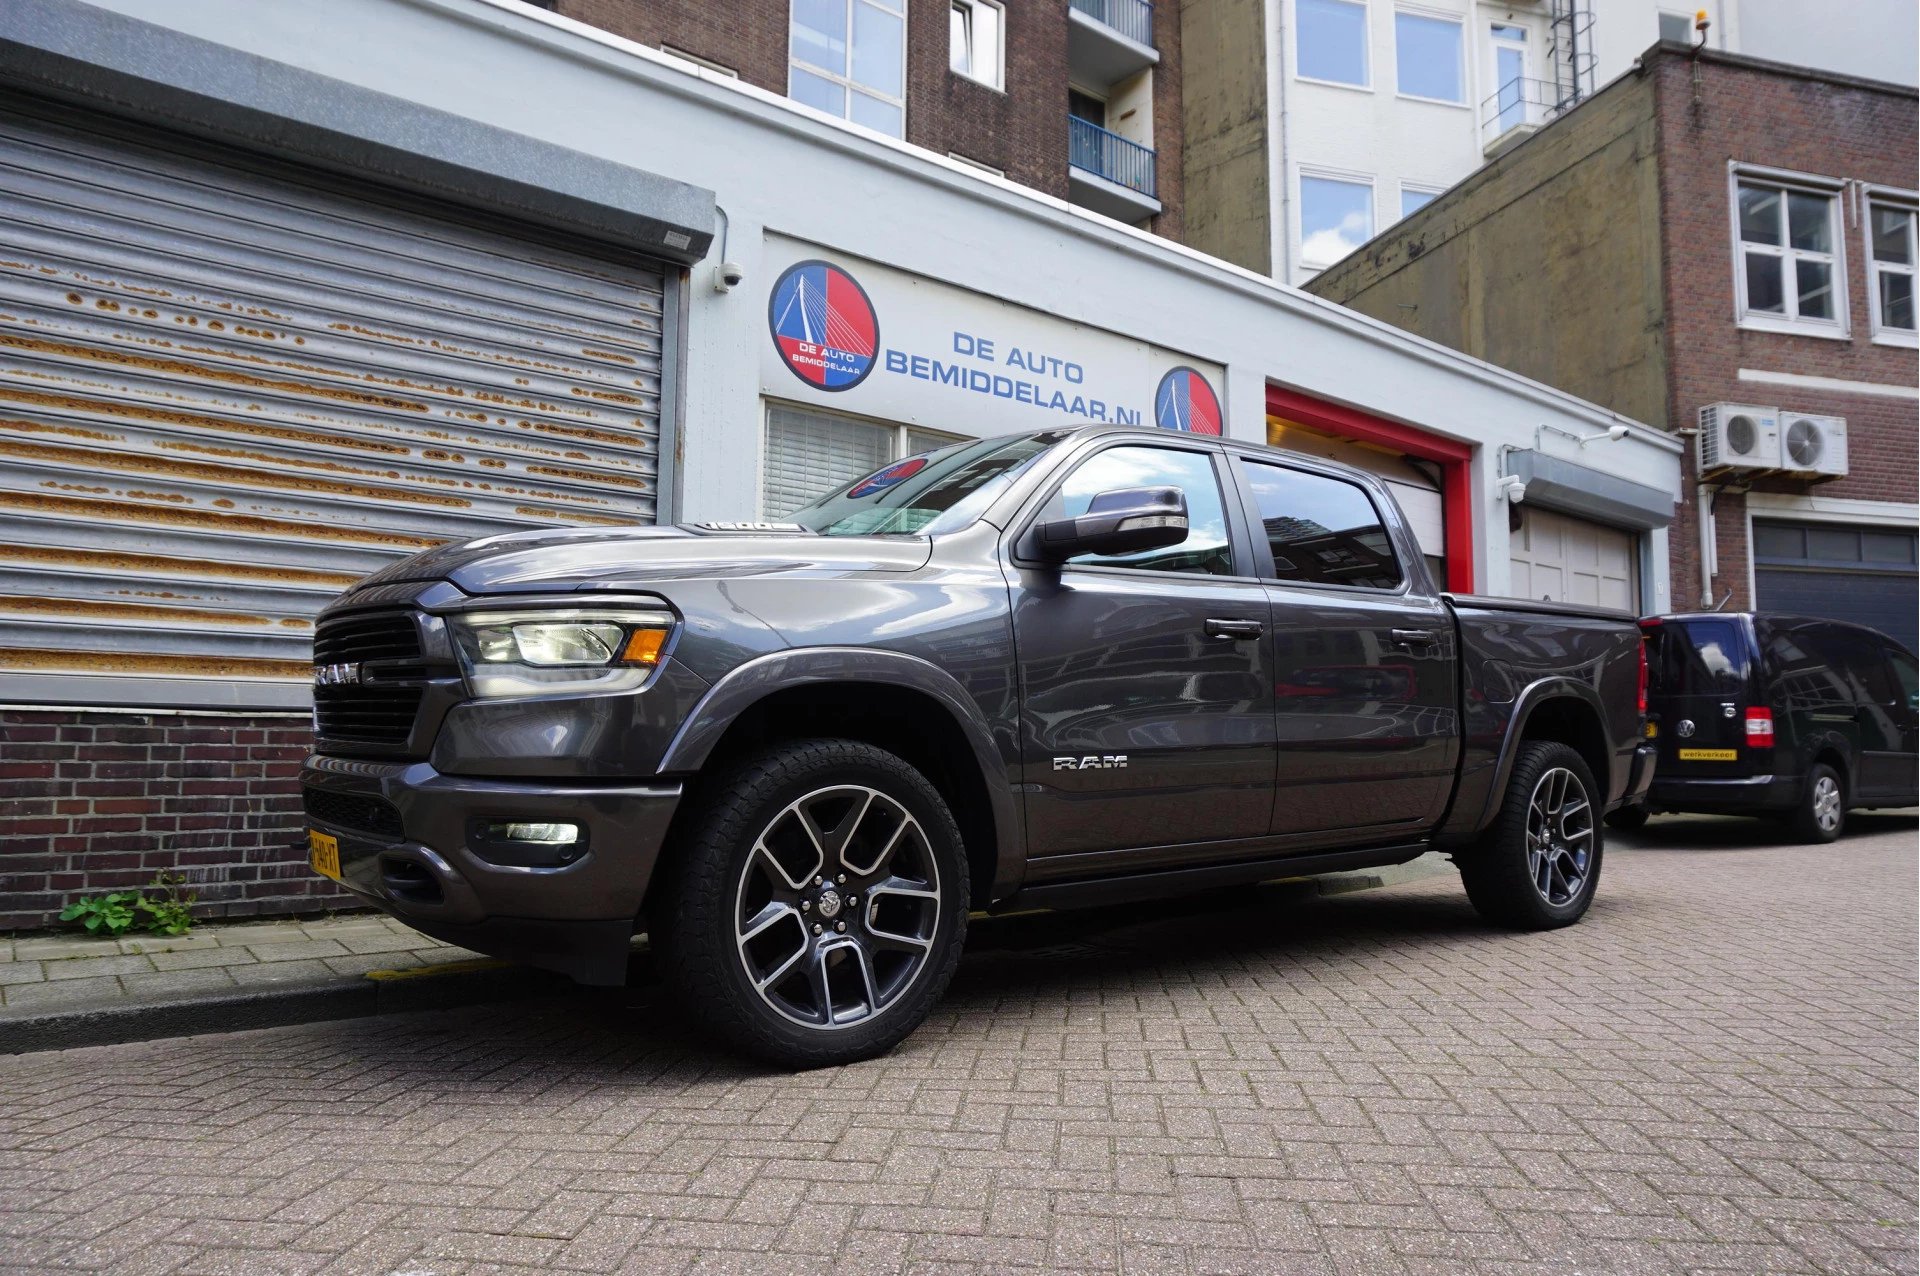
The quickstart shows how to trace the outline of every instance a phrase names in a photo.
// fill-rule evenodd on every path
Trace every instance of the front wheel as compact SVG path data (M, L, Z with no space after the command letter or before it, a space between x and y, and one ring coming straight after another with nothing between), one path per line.
M1799 841L1809 844L1822 844L1834 842L1843 831L1845 819L1845 792L1843 782L1838 772L1827 763L1817 763L1808 772L1800 805L1795 811L1794 828Z
M1469 899L1482 917L1493 924L1524 930L1550 929L1573 924L1588 910L1596 888L1602 861L1602 835L1595 785L1586 763L1573 748L1557 742L1524 742L1511 774L1500 814L1482 842L1460 858L1460 868Z
M812 1067L849 1063L884 1053L922 1023L959 962L970 903L966 858L957 826L939 791L906 761L872 746L845 739L783 743L740 764L711 785L676 856L653 927L664 974L693 1017L737 1048L783 1066Z

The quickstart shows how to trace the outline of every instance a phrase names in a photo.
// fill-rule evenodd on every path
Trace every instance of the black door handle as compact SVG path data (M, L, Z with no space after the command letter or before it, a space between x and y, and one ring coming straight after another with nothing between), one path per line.
M1431 630L1391 629L1391 635L1394 645L1408 647L1433 646L1438 642L1436 636Z
M1205 621L1205 632L1209 637L1243 640L1257 639L1264 633L1264 626L1261 622L1243 619L1226 619L1210 618Z

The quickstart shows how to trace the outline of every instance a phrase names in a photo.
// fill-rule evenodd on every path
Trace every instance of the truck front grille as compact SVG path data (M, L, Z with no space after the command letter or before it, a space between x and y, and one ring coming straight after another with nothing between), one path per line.
M316 731L328 752L350 752L363 748L383 756L404 749L411 739L425 691L426 676L418 628L411 613L395 611L325 619L317 626L314 641Z

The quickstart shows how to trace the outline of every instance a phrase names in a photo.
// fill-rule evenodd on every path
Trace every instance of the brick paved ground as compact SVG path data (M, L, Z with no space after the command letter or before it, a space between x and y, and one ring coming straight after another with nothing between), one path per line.
M1506 936L1478 926L1453 882L1437 877L1329 899L1242 895L1229 910L992 925L930 1025L885 1061L798 1076L771 1074L713 1054L662 1013L618 1023L592 1001L356 1021L0 1060L0 1269L191 1273L745 1272L1053 1269L1098 1272L1913 1272L1915 1265L1916 841L1913 819L1882 817L1831 849L1749 845L1760 825L1693 819L1613 851L1590 919L1555 935Z

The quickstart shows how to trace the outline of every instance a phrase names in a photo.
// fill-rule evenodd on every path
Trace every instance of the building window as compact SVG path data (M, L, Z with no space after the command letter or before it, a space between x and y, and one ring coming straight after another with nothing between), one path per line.
M1303 264L1312 267L1325 267L1344 257L1373 236L1373 188L1370 181L1303 175L1300 180L1301 255Z
M1870 290L1874 337L1903 344L1919 344L1915 310L1916 241L1916 207L1873 198L1868 203Z
M1740 320L1745 326L1803 331L1845 332L1843 264L1839 256L1838 199L1832 191L1808 189L1738 175L1735 180L1738 257L1736 273Z
M1367 12L1365 4L1354 0L1295 0L1297 29L1296 70L1299 77L1363 87L1369 86L1367 43Z
M1402 184L1400 189L1401 205L1400 216L1404 218L1413 214L1437 197L1441 192L1437 190L1417 187Z
M1465 104L1463 60L1464 39L1462 23L1458 20L1401 11L1395 14L1397 85L1399 95L1460 104Z
M790 33L790 97L806 105L894 137L904 136L905 0L793 0Z
M1000 6L985 0L952 0L950 15L950 65L954 72L996 89L1004 88L1004 15Z
M942 447L960 440L961 436L863 420L786 404L771 404L768 411L761 505L764 518L779 519L897 459Z

